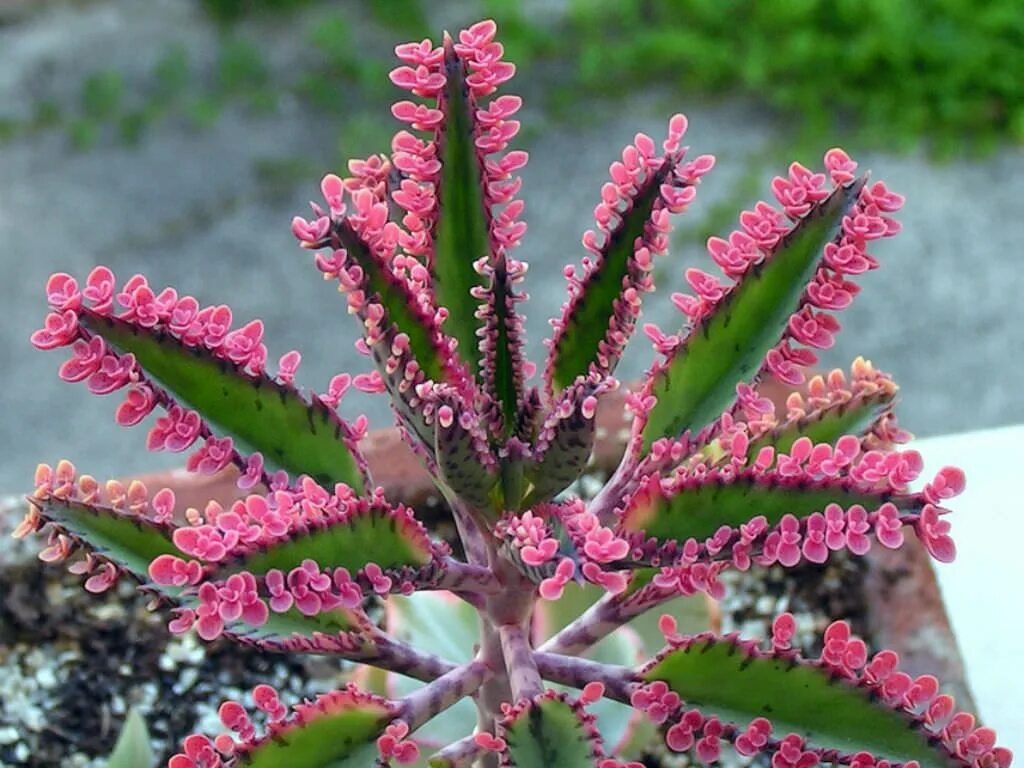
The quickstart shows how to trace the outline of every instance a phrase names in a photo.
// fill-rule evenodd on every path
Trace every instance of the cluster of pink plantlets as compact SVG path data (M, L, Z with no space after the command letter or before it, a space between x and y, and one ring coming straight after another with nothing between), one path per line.
M98 394L125 393L115 419L126 427L149 421L149 449L189 452L187 469L203 474L234 473L237 496L179 510L173 491L80 476L68 461L40 467L20 536L47 529L46 561L69 559L90 591L103 591L128 574L170 609L170 629L286 653L314 653L385 671L385 684L367 675L309 701L286 703L268 684L220 707L221 735L187 735L169 768L401 765L638 768L658 754L685 753L712 764L729 744L742 756L769 755L775 768L955 765L1008 768L1011 756L926 675L915 679L898 670L891 650L874 654L839 621L827 629L819 659L792 650L797 624L788 613L777 618L766 646L734 636L683 635L671 614L660 618L664 647L599 661L586 655L599 641L628 634L630 621L683 595L723 596L723 571L824 562L838 551L862 556L873 544L900 548L908 528L940 562L955 556L944 504L964 489L963 473L943 467L918 491L910 487L924 469L892 415L897 386L862 358L844 371L804 378L840 328L836 316L860 291L853 278L880 265L868 246L897 232L902 197L861 175L844 151L828 150L820 173L796 164L771 184L776 200L740 214L740 228L706 248L725 279L694 268L685 273L692 292L670 297L684 318L679 332L644 326L657 358L626 400L633 417L622 462L592 499L572 495L600 434L596 414L654 283L653 260L669 248L672 215L684 213L715 161L709 154L687 160L685 117L674 115L661 144L640 133L610 167L580 267L567 266L568 299L555 319L542 376L523 356L524 262L509 256L525 234L519 176L527 153L509 147L519 130L520 98L496 91L515 74L487 21L435 46L430 40L398 46L392 81L410 94L392 107L402 124L388 154L350 162L348 176L325 175L310 219L295 217L291 230L323 276L336 282L361 332L355 346L373 362L371 373L335 375L321 395L296 385L300 353L288 351L270 374L260 320L234 327L230 309L152 287L138 274L119 287L111 271L99 266L82 283L60 272L46 286L51 312L31 341L41 349L71 348L59 375ZM362 448L368 420L338 415L352 386L390 397L400 434L429 471L455 525L458 541L440 541L392 489L377 486ZM479 632L465 658L446 658L397 637L391 619L377 619L381 602L388 617L428 604L454 632L467 605ZM566 626L550 633L552 609L583 584L599 595ZM759 387L768 378L794 387L781 414ZM626 737L642 715L654 730L644 744ZM468 700L476 720L447 720L443 717ZM398 684L409 677L423 684L403 694ZM431 591L449 599L422 603Z

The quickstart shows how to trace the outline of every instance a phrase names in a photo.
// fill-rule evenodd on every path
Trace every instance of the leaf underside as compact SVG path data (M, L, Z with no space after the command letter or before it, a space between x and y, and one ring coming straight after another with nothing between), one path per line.
M593 742L578 714L568 703L558 699L544 699L533 703L505 728L504 735L512 765L518 768L543 768L556 765L560 768L593 768Z
M657 374L652 391L658 402L648 416L643 434L645 451L657 438L677 436L687 429L695 431L715 420L735 397L735 385L752 377L766 354L780 339L791 314L798 309L802 292L816 269L824 247L836 234L843 218L852 207L863 184L863 179L836 190L787 234L766 260L754 266L720 303L712 314L691 331L664 371Z
M116 319L83 314L82 321L89 329L122 351L132 353L145 370L183 402L200 413L209 421L262 453L267 461L296 474L307 474L328 488L339 481L361 491L366 490L355 459L342 439L342 426L336 415L319 401L309 403L295 390L265 377L247 374L204 350L188 347L168 334L147 334L139 331L135 326Z
M664 680L690 706L728 722L735 722L742 728L758 716L770 719L777 737L792 732L804 737L812 746L849 753L866 751L878 757L896 761L918 760L923 766L948 768L949 760L943 751L928 745L926 736L913 728L907 717L871 700L867 691L831 677L823 668L806 663L796 664L777 658L750 658L726 640L712 640L671 651L643 675L646 681Z

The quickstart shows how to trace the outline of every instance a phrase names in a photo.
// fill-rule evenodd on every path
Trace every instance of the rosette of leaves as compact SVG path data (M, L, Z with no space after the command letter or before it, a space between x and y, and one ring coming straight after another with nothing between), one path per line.
M581 499L568 490L585 470L596 440L595 413L601 398L619 386L613 374L653 284L653 264L668 248L672 217L685 211L714 162L681 146L687 120L676 114L660 143L640 133L613 164L595 209L596 228L584 234L582 268L566 267L568 289L540 376L523 355L524 262L515 256L525 229L518 173L528 157L509 146L519 128L520 99L500 90L515 72L486 20L441 41L400 44L392 82L409 93L392 110L406 127L394 136L391 153L351 162L346 176L326 175L311 218L295 218L291 229L324 277L337 283L373 372L335 377L321 394L295 385L299 353L287 352L270 373L259 320L233 327L231 312L133 277L121 286L104 266L80 281L58 272L46 286L51 312L31 340L42 349L70 348L59 374L100 394L123 392L115 417L124 426L150 419L146 443L153 450L188 451L188 470L237 476L238 500L177 510L173 492L82 476L66 461L40 468L20 535L46 530L45 560L70 558L92 592L128 575L171 610L170 629L279 651L331 656L356 668L352 683L306 702L286 702L267 684L219 709L225 732L186 737L170 768L253 767L344 768L394 764L631 767L649 741L712 763L727 745L746 756L765 752L776 766L919 764L1006 768L1011 756L928 677L908 677L888 650L871 655L843 622L829 627L819 659L792 651L793 617L782 615L764 646L735 636L685 635L669 612L658 623L657 645L644 647L631 624L701 592L719 598L723 570L826 561L833 552L900 546L908 528L939 561L954 556L944 504L964 487L962 472L944 467L917 492L908 487L923 468L891 414L897 387L866 361L805 382L804 371L839 330L836 315L856 297L856 276L879 266L867 249L897 231L901 197L864 175L841 149L827 151L822 172L795 164L770 184L776 201L741 213L737 231L707 243L720 275L688 269L689 293L670 297L682 314L678 332L644 327L657 355L644 379L626 396L633 422L622 463L594 498ZM399 431L431 475L462 544L458 558L403 502L375 484L360 446L367 419L343 417L340 401L349 385L390 397ZM757 388L768 377L797 388L780 414Z

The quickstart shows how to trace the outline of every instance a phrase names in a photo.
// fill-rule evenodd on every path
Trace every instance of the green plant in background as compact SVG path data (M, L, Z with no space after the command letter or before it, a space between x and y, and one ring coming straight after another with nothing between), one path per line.
M148 732L145 721L138 711L133 709L128 713L114 749L107 762L106 768L152 768L156 761L156 757L151 746Z
M1012 756L927 675L911 678L888 650L872 655L842 620L830 625L815 659L795 650L796 621L782 613L765 641L683 631L674 612L683 596L723 594L722 571L826 561L833 552L900 547L911 530L938 561L955 557L944 504L963 490L963 472L944 467L916 493L908 486L922 471L920 455L894 446L908 438L894 421L895 384L862 359L789 395L783 415L757 389L766 377L797 387L839 328L836 316L858 293L855 277L879 266L868 245L897 233L902 198L868 176L839 148L825 153L823 173L795 164L770 184L777 202L741 212L739 229L707 246L723 277L689 269L690 293L670 297L683 316L677 334L646 326L656 359L626 402L633 415L626 451L613 475L586 499L572 492L598 439L595 416L653 285L653 261L667 250L672 215L686 211L715 158L687 156L685 116L673 115L662 143L640 133L611 166L594 212L597 226L583 235L583 269L567 266L568 299L556 316L542 373L523 357L524 262L512 256L525 232L519 172L528 156L508 146L519 130L520 98L498 90L514 74L487 20L435 46L428 40L401 45L391 81L407 92L391 109L402 124L389 153L350 163L348 176L325 175L311 218L294 217L292 231L324 277L337 282L374 372L334 377L322 395L295 386L300 353L285 353L271 375L259 319L234 328L230 309L153 288L138 274L119 287L109 269L97 266L83 284L59 272L46 285L51 311L31 341L41 349L71 348L59 375L98 394L126 392L115 419L130 427L159 412L146 437L150 450L190 451L188 470L236 477L241 499L177 512L173 492L79 475L69 462L40 466L20 536L47 529L46 561L84 555L72 567L96 593L128 575L172 610L170 629L286 653L315 653L353 664L356 674L347 686L289 706L270 685L257 685L250 702L225 701L218 710L225 733L187 736L169 768L358 768L395 765L637 768L649 748L714 764L730 744L741 756L768 755L774 768L906 766L1008 768ZM452 543L431 534L408 506L375 484L361 448L368 420L338 415L349 386L390 397L400 433L428 470L458 535ZM641 647L644 621L657 623L657 646Z
M690 93L746 93L766 102L813 138L841 130L875 146L913 148L925 141L942 155L968 147L987 150L1000 140L1024 141L1024 38L1024 5L1014 0L979 3L968 0L801 0L769 4L754 0L641 0L623 3L575 1L564 42L579 61L578 82L593 92L625 91L640 83L662 82Z

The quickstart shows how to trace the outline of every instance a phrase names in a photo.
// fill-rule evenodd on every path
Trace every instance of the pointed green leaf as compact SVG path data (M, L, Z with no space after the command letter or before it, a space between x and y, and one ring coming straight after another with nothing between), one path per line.
M900 499L889 494L873 494L853 490L841 481L823 481L816 485L806 486L774 476L760 477L741 475L729 482L710 481L685 487L667 496L653 484L635 495L621 517L622 529L629 532L640 531L660 542L683 541L693 537L699 541L712 536L723 524L735 528L760 515L766 518L769 526L775 526L787 513L802 518L816 512L823 512L828 504L835 503L846 509L857 503L872 511L889 500L899 505Z
M169 554L186 560L190 557L175 546L172 539L173 527L156 523L136 515L118 512L107 507L86 504L78 501L63 501L52 498L31 500L43 518L77 540L89 551L109 560L127 571L141 584L155 591L175 605L196 608L195 597L181 596L178 588L156 585L149 580L148 571L149 563L159 555ZM228 634L244 642L272 649L294 635L311 638L317 633L336 634L340 632L362 631L366 623L350 612L339 609L308 618L294 609L284 614L271 614L266 624L257 628L238 622L228 626Z
M445 363L438 345L439 333L432 318L419 313L416 299L392 271L376 257L347 221L343 221L336 225L334 233L340 245L361 268L367 297L376 297L386 311L387 319L402 333L408 337L411 353L428 379L438 382L446 381Z
M545 697L535 700L514 716L510 722L504 725L502 735L506 742L511 764L517 768L545 768L552 765L561 768L593 768L595 764L593 757L595 742L598 738L597 734L590 732L576 708L560 698Z
M395 715L383 699L366 694L354 694L347 691L338 691L321 697L315 702L297 707L302 713L297 720L280 727L272 727L272 731L256 746L239 754L239 766L247 768L365 768L373 765L378 755L376 740Z
M130 573L139 583L149 583L148 566L154 558L166 554L188 559L172 542L173 527L156 523L137 515L119 512L107 507L71 500L65 501L52 497L44 499L31 498L29 502L37 508L43 519L59 527L62 532L81 542L87 549L109 560Z
M255 627L239 621L228 625L226 633L234 640L266 650L288 652L297 639L303 638L313 640L319 634L334 636L349 635L348 639L369 650L372 643L367 633L370 628L367 619L361 613L341 608L322 612L314 616L306 616L294 608L282 614L271 612L265 624ZM182 602L195 608L196 604L187 599Z
M525 295L514 293L513 286L525 271L525 267L519 262L511 262L520 273L518 277L509 273L509 262L504 253L500 252L489 267L487 298L483 302L482 317L488 342L482 362L482 383L489 396L499 404L504 434L511 434L518 425L519 409L522 397L523 362L522 358L523 336L521 331L524 322L515 310L515 303Z
M592 454L596 429L595 413L584 414L584 404L587 398L602 395L613 387L612 380L595 376L580 378L560 394L540 428L541 439L534 442L534 459L525 464L524 471L528 483L527 494L520 506L524 508L550 499L566 488L583 474ZM563 414L562 407L567 404L569 412Z
M678 435L687 430L698 430L716 419L734 399L736 384L750 378L757 370L766 354L781 338L789 318L799 308L801 296L821 260L824 246L835 237L844 217L852 207L864 183L863 178L835 191L805 217L781 240L767 259L754 267L723 299L712 314L690 333L656 377L651 391L658 401L648 416L643 433L645 449L658 438Z
M943 749L929 746L927 737L908 717L874 701L868 691L831 675L819 666L771 657L752 656L725 639L712 639L668 651L641 674L645 681L664 680L688 705L744 728L756 717L767 717L773 725L775 734L795 733L807 739L811 746L848 753L866 750L877 757L902 762L915 759L924 767L947 768L949 763Z
M750 443L747 454L751 462L763 447L773 446L777 454L788 454L794 442L801 437L808 437L812 442L834 444L837 439L845 435L862 436L890 409L895 399L895 393L880 392L869 396L857 397L845 403L812 412L803 418L786 422Z
M426 532L420 523L399 510L393 510L384 506L368 506L350 513L345 519L312 529L307 534L273 544L258 552L243 556L225 564L226 572L246 570L260 576L273 568L287 572L298 566L306 559L314 560L322 569L344 567L354 574L369 563L375 563L385 570L404 566L419 567L427 564L432 558L433 550Z
M556 336L550 352L547 372L552 390L557 393L574 382L578 376L586 376L592 363L596 363L600 346L608 331L615 311L615 303L622 295L625 283L631 283L631 267L635 270L634 252L636 239L644 234L645 225L649 220L661 186L671 169L670 164L665 161L650 177L634 198L630 209L624 212L620 223L611 233L602 251L601 261L586 281L579 298L573 303L562 328ZM610 374L614 368L614 361L606 373Z
M318 401L310 403L296 390L262 375L252 375L202 349L188 347L167 333L146 333L137 326L117 319L83 312L80 318L86 327L123 352L133 354L144 370L187 405L196 410L209 421L262 453L266 460L296 474L305 473L327 487L340 481L360 491L366 490L356 459L343 438L343 425L335 413Z
M150 738L145 721L136 709L131 709L123 725L114 749L107 762L107 768L150 768L155 764L156 758L150 742Z
M480 326L475 317L478 302L470 293L473 288L485 284L474 268L473 262L490 254L488 223L481 184L482 172L474 145L472 119L463 64L448 42L445 47L445 64L447 81L440 107L444 113L444 128L440 142L441 178L437 191L439 208L436 226L432 270L438 305L447 307L450 313L445 325L446 331L457 340L460 357L475 372L479 371L478 339L475 333Z
M462 409L466 406L456 398L450 400L455 415L451 423L446 426L437 418L434 424L434 448L439 478L453 494L479 509L486 509L492 506L492 491L500 480L495 460L484 447L482 456L481 448L486 444L486 436L476 422L476 413L470 413L471 422L468 429L462 423Z

